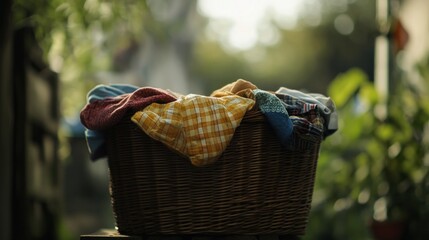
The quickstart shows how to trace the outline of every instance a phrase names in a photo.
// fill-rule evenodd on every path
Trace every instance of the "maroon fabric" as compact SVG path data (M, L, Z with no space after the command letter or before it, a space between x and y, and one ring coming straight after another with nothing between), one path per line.
M102 100L96 100L93 102L87 104L81 111L80 116L82 124L89 129L94 130L103 130L116 124L126 115L141 110L152 103L168 103L176 100L176 97L160 89L148 87L140 88L132 93L126 94L111 98L107 98Z

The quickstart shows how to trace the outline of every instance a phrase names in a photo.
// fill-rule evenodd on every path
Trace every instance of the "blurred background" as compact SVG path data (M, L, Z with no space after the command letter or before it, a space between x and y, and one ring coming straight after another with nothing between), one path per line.
M208 95L213 91L240 78L250 81L262 89L275 91L281 86L331 96L338 106L340 130L324 141L319 159L311 213L305 239L377 239L378 225L392 223L395 230L402 230L400 239L429 239L429 180L428 176L429 158L429 0L233 0L178 0L174 1L160 0L44 0L40 1L4 0L0 3L1 119L1 188L1 239L77 239L80 235L115 226L110 204L107 159L91 162L79 117L80 110L85 106L87 92L98 84L120 83L165 88L184 94L193 93Z

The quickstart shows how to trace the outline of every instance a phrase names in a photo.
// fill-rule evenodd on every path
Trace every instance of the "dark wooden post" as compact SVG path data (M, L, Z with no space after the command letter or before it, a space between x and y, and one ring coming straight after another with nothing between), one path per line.
M32 27L24 27L14 32L12 69L13 81L12 87L13 101L13 135L12 188L12 239L56 239L58 225L60 192L61 188L59 176L58 139L57 135L59 120L58 78L56 73L52 72L43 60L42 51L36 41Z
M11 239L11 208L12 164L12 143L13 131L12 133L13 123L12 113L13 109L11 89L12 90L11 72L12 48L12 31L11 12L12 0L2 0L0 3L0 117L0 129L0 187L1 191L0 198L0 239Z

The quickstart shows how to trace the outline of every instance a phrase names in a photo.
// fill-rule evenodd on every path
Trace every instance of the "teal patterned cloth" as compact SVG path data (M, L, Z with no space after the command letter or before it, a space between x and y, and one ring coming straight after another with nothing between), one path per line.
M278 97L271 93L260 89L253 90L255 98L257 104L262 113L267 117L269 123L274 129L276 134L280 141L283 146L287 147L291 147L293 134L293 124L290 118L287 110L282 102Z

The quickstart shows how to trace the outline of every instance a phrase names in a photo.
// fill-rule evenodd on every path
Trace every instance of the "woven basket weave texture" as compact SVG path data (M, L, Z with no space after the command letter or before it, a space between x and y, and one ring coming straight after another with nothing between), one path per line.
M241 124L237 129L230 144L219 160L209 166L199 167L194 166L185 158L171 151L163 144L153 140L142 132L138 127L127 118L108 132L108 152L111 186L111 199L119 233L131 235L172 234L244 234L248 235L269 234L283 234L304 235L311 204L317 161L321 140L312 141L295 136L294 150L288 150L280 145L275 134L262 113L258 111L249 111L245 116Z

